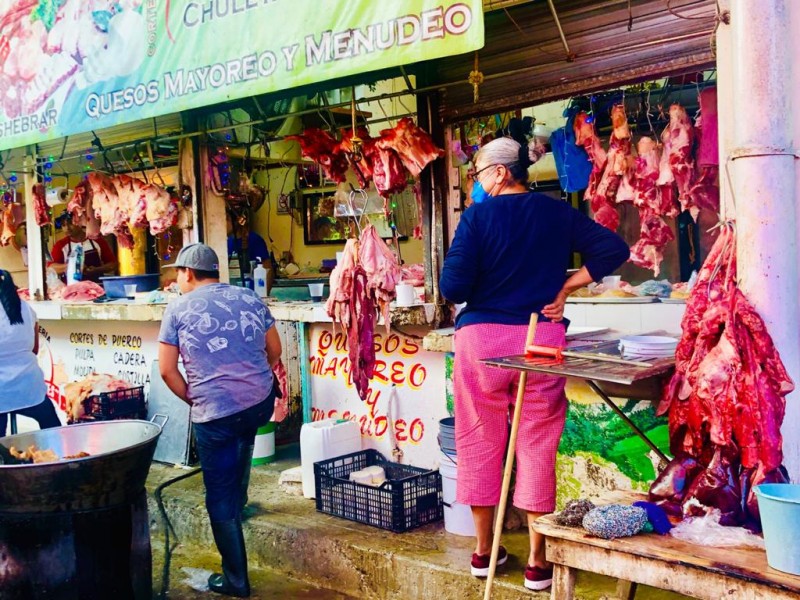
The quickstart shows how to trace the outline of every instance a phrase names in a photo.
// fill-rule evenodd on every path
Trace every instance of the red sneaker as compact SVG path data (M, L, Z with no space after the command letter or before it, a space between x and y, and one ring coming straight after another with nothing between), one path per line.
M478 555L477 553L473 553L471 563L471 574L476 577L488 577L490 564L491 555ZM501 545L499 548L497 566L505 564L508 558L508 554L505 548Z
M553 571L552 567L547 568L543 568L536 566L526 566L524 584L525 588L538 591L543 590L551 586L552 582Z

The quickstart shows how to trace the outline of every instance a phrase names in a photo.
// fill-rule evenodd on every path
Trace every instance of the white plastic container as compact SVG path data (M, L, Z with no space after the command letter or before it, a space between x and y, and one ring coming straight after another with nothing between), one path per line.
M470 507L456 502L457 461L457 457L440 451L440 464L439 469L442 479L442 494L444 506L444 520L445 530L452 534L471 537L475 537L475 528Z
M358 452L362 449L360 428L357 423L347 420L326 419L321 421L304 424L301 429L300 440L303 494L307 498L315 498L314 463L351 453Z
M267 298L267 270L261 263L261 257L257 257L257 264L253 272L254 290L259 297L263 298Z
M68 258L67 265L67 274L66 276L68 285L82 280L82 276L84 256L84 251L81 243L73 248Z

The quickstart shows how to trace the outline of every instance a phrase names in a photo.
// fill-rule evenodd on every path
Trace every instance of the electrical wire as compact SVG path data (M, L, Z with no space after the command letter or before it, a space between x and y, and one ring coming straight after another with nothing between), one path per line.
M178 537L170 521L165 509L162 495L165 488L177 482L201 473L203 469L197 468L189 472L169 480L158 486L155 491L155 496L159 511L165 526L164 534L165 540L164 563L162 573L162 585L159 597L163 600L167 598L169 587L169 575L171 559L171 555L174 549L178 544ZM170 547L170 531L175 539L175 545Z
M689 20L705 20L709 19L709 15L699 16L688 16L682 15L676 12L671 6L674 0L666 0L666 8L669 13L673 16L680 19ZM717 8L719 8L719 4L717 2Z

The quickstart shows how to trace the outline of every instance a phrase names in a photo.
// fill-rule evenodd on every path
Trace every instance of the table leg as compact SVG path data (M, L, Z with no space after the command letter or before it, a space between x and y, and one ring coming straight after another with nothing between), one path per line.
M636 433L657 455L666 464L671 460L643 433L629 418L599 387L594 381L587 380L588 384L597 395Z
M553 581L551 589L551 600L573 600L576 576L576 570L564 565L553 564Z
M634 600L636 595L637 587L636 583L620 579L618 579L615 596L616 600Z

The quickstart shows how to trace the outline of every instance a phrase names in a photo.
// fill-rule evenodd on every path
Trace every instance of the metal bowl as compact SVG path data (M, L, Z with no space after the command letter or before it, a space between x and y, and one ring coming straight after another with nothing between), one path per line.
M74 425L19 434L0 438L0 444L23 450L34 444L40 450L51 449L60 457L86 452L91 456L49 463L14 465L0 465L0 513L44 513L94 510L128 503L143 489L161 429L159 425L148 421L132 420L119 420Z

